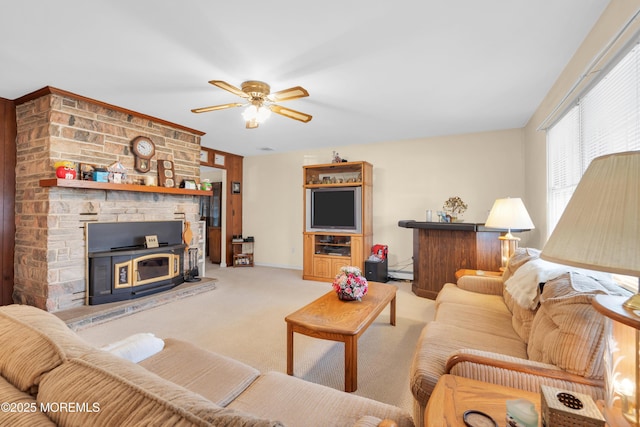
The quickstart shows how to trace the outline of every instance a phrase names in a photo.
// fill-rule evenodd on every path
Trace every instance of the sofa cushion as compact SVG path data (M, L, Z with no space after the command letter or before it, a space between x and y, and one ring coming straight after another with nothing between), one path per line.
M492 310L498 313L509 315L510 313L505 304L501 295L495 295L479 293L459 288L456 284L446 283L437 295L436 302L436 308L445 303L452 303L470 306L467 310L472 310L477 307L481 307L487 310Z
M424 328L418 341L412 362L410 384L412 392L419 402L426 402L431 394L438 380L445 372L445 365L451 355L462 349L470 349L481 350L527 359L526 344L518 338L508 338L494 335L490 333L467 329L462 327L435 321L432 321Z
M511 323L514 330L523 341L523 342L528 343L532 327L538 308L533 309L529 309L514 303L512 310Z
M434 320L446 324L452 324L473 331L477 331L507 338L516 339L521 339L512 327L512 316L507 309L503 302L501 297L497 297L500 301L501 311L492 307L486 308L482 306L472 306L464 304L450 303L444 303L439 305Z
M11 309L7 306L0 309L0 374L20 391L36 394L42 375L60 365L66 358L64 351L52 340L43 333L29 324L30 315L42 310L33 307L21 306Z
M399 408L359 396L348 394L338 390L309 382L277 372L269 372L259 377L249 388L230 404L229 408L250 412L264 418L272 418L277 416L285 425L310 427L341 426L354 426L363 416L371 416L382 419L392 419L401 427L413 427L414 423L410 415Z
M89 351L95 347L81 338L66 325L67 324L54 314L32 306L24 305L14 304L6 306L0 308L0 311L6 315L19 320L28 325L35 330L39 331L58 345L64 352L67 357L76 357Z
M165 340L165 347L162 351L138 364L163 378L186 388L201 395L220 406L226 406L248 387L259 375L259 370L230 358L208 351L184 341L168 338Z
M30 395L20 391L5 379L0 376L0 402L9 406L0 410L0 425L16 427L49 426L56 426L45 414L41 412L35 399Z
M171 382L163 379L136 364L103 351L96 350L78 358L70 359L43 377L37 399L40 404L51 405L61 402L79 402L86 405L83 410L50 412L48 416L60 426L102 425L205 426L213 423L228 426L280 426L280 423L257 418L251 415L220 407L201 396Z
M604 317L595 311L590 303L596 294L605 294L624 295L628 293L622 289L606 285L584 275L570 272L548 281L544 286L540 299L540 307L533 322L528 347L529 359L552 364L568 372L590 378L603 379Z

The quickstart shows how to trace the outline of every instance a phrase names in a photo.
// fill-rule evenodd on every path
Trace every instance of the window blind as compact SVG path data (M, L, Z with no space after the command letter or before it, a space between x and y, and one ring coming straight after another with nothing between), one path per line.
M548 207L548 235L552 232L584 172L593 158L611 153L635 150L640 150L640 46L638 44L626 55L590 90L555 124L547 131Z

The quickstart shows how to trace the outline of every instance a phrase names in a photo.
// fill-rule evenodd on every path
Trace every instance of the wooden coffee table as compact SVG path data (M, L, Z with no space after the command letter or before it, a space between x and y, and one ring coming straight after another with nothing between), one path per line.
M293 375L293 336L294 332L317 338L341 342L345 343L345 391L352 392L357 389L357 345L358 339L386 306L390 303L390 324L396 326L396 286L373 282L369 282L368 292L361 301L341 301L333 290L284 318L287 323L287 375Z

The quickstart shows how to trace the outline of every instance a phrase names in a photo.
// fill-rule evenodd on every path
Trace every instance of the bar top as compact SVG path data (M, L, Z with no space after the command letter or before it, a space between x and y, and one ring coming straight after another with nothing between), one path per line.
M449 230L485 232L506 232L509 230L505 229L491 228L485 227L483 223L467 223L457 222L453 223L431 222L421 222L413 220L402 220L398 221L398 227L409 228L426 229ZM528 229L512 229L511 232L518 232L529 231Z

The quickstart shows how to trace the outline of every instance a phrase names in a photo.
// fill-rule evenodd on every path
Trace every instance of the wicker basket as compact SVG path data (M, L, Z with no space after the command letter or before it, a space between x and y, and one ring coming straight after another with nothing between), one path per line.
M548 427L573 427L577 426L594 427L605 427L605 422L603 416L590 396L583 394L564 390L543 385L541 385L541 401L542 425Z

